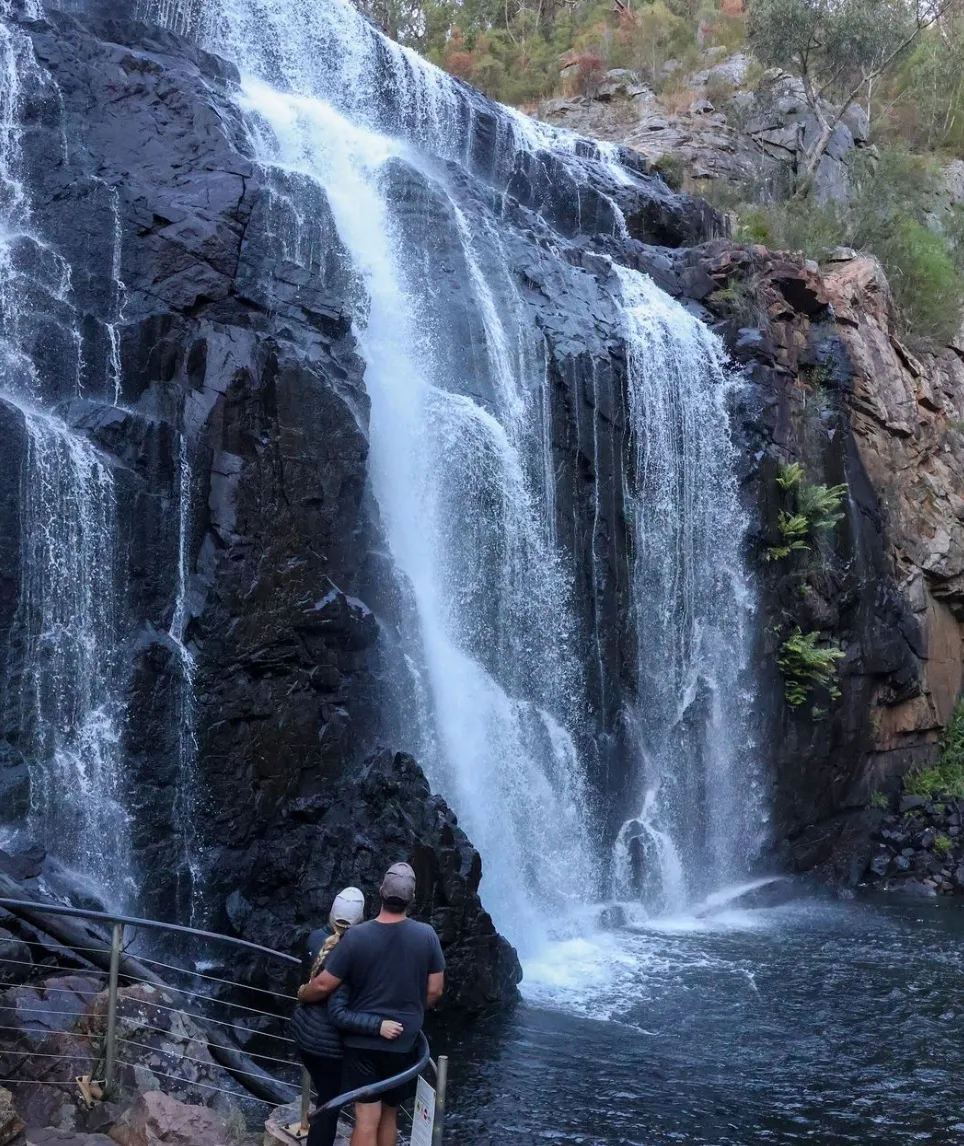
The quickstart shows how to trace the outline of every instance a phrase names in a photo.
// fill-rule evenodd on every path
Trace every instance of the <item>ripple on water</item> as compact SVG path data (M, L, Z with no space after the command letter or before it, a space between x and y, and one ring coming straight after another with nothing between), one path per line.
M958 1037L964 910L957 904L888 899L874 902L798 901L758 910L721 902L700 916L650 921L635 913L618 931L595 931L596 912L561 927L557 938L525 961L524 1006L516 1015L455 1035L452 1047L456 1083L453 1133L460 1146L553 1142L591 1146L630 1146L666 1142L708 1146L749 1146L753 1143L964 1143L964 1041Z

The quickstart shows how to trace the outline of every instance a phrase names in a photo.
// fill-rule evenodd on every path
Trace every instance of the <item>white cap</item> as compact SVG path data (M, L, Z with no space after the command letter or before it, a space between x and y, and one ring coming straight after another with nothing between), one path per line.
M329 920L332 925L337 923L350 926L359 922L364 918L365 906L365 899L363 893L357 887L347 887L337 894L333 902Z

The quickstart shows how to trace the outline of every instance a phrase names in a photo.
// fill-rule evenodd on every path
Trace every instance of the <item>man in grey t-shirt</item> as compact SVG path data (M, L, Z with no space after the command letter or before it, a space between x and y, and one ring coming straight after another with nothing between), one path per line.
M444 958L438 936L430 926L408 919L406 913L415 898L415 873L407 863L396 863L387 872L380 887L381 911L375 920L352 927L329 955L324 971L305 989L303 1001L319 1001L330 996L344 980L351 990L347 1006L354 1011L363 1010L399 1024L400 1031L390 1039L345 1033L343 1085L347 1091L382 1081L402 1072L415 1061L415 1046L426 1008L434 1006L444 989ZM397 1135L397 1108L412 1090L408 1085L385 1092L374 1101L356 1104L356 1123L350 1146L395 1146ZM339 1010L329 1005L331 1018L338 1026Z

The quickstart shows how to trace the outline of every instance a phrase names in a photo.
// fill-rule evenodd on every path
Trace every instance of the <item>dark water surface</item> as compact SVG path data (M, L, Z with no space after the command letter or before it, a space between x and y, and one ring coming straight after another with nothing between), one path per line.
M452 1076L448 1140L457 1146L555 1144L638 1146L662 1142L743 1146L753 1143L964 1143L964 998L962 994L964 908L956 902L889 897L872 901L798 902L765 911L722 911L710 920L684 919L557 943L542 960L527 965L526 1004L510 1017L487 1021L448 1037Z

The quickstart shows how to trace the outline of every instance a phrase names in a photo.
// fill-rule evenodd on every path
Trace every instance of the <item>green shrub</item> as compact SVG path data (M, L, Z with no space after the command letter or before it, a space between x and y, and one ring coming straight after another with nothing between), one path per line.
M916 148L928 150L944 149L958 156L964 148L964 71L960 65L964 48L964 19L959 9L922 35L913 53L904 61L893 82L881 90L878 116L884 129L897 134Z
M954 263L947 239L916 220L908 219L881 246L878 255L887 272L895 296L906 324L917 340L934 345L945 345L958 329L964 293L964 284Z
M883 792L876 791L871 794L869 801L870 806L876 809L883 810L889 808L889 802L887 797Z
M805 479L805 471L801 463L794 462L781 465L776 482L784 491L788 491L802 484Z
M668 187L675 191L683 190L685 171L681 157L672 153L665 153L655 161L654 166L657 173L661 176Z
M768 555L771 560L776 560L784 558L797 551L809 550L808 539L810 535L810 525L806 517L801 514L790 514L784 510L780 510L778 520L778 528L781 535L781 544L770 548Z
M903 145L881 149L877 158L860 155L851 167L852 190L846 204L819 204L810 196L763 204L754 204L737 210L741 224L737 233L743 241L761 243L775 249L797 251L817 260L830 248L844 244L876 255L889 279L903 323L911 340L928 345L944 345L957 330L964 298L964 216L952 211L938 230L928 213L938 187L939 171L933 161L911 154Z
M740 226L737 234L743 241L759 243L772 248L800 252L809 258L819 259L828 249L846 243L847 232L838 209L832 205L820 205L811 198L756 205L740 213Z
M937 856L941 858L947 857L953 851L953 844L951 839L947 836L943 834L938 834L931 848Z
M808 520L811 530L830 529L845 516L839 509L840 503L847 489L846 484L832 486L804 483L797 488L797 511Z
M939 795L946 795L956 799L964 799L964 700L960 700L956 706L949 725L942 739L939 761L934 766L913 770L904 777L904 787L907 792L929 798Z
M805 633L797 626L782 645L776 661L784 677L786 701L795 708L803 704L815 688L825 689L831 698L836 699L841 695L837 683L837 669L836 662L845 656L844 651L833 643L820 645L821 635L817 630Z

